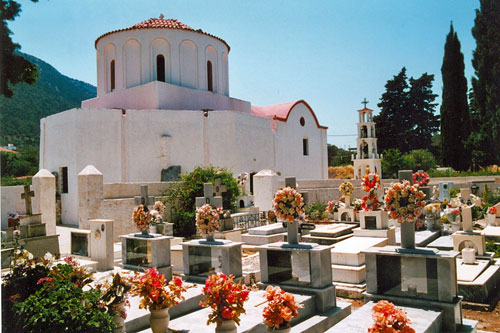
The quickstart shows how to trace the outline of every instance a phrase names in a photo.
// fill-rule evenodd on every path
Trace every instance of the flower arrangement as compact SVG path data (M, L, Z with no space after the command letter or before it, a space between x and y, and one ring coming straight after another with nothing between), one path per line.
M328 213L333 214L338 208L339 204L333 200L331 202L330 200L327 204L326 211L327 209Z
M361 208L363 203L362 199L358 199L360 198L357 199L356 198L352 204L354 206L352 206L355 211L357 211L361 210Z
M152 210L150 211L151 219L152 224L158 224L162 222L163 220L163 216L165 209L165 205L160 201L156 201L154 205Z
M196 224L200 231L203 236L213 233L219 229L219 224L220 214L222 213L222 209L219 207L213 207L209 204L204 204L204 205L196 209Z
M404 312L396 307L390 302L384 300L380 300L372 309L373 313L372 317L375 322L373 326L367 330L370 333L413 333L416 331L410 327L411 321L409 320Z
M439 218L441 209L440 207L440 203L432 203L425 206L425 211L426 217L431 218Z
M118 273L112 275L112 281L111 285L106 279L103 284L99 284L95 287L102 290L103 294L101 299L105 304L111 312L119 315L125 320L127 316L125 310L121 304L131 307L128 298L128 294L132 287L131 283L126 279L125 279Z
M304 201L301 194L294 189L289 187L287 187L281 190L278 190L274 198L274 210L278 218L285 221L291 222L293 221L304 213L303 209Z
M144 205L139 205L139 206L135 208L133 214L133 218L136 228L141 231L146 230L148 229L151 223L151 214Z
M497 208L494 206L492 206L488 208L487 213L488 214L494 215L496 216L498 212Z
M459 207L449 207L445 209L444 208L444 213L446 216L448 221L452 223L456 223L457 221L457 217L460 216L461 212L461 208Z
M429 177L427 173L422 171L423 172L416 172L412 175L413 183L414 185L423 186L427 186L429 182Z
M342 195L345 196L350 196L352 195L354 191L354 187L352 183L350 182L344 182L339 186L339 190Z
M367 194L362 199L362 203L360 208L366 211L374 210L378 210L380 202L379 202L377 194L377 190L380 185L380 178L378 174L374 172L368 173L362 178L362 183L364 190Z
M228 276L224 274L214 274L207 277L202 293L205 297L200 303L200 306L205 307L210 307L212 311L207 320L207 326L211 323L221 324L223 320L233 320L238 326L240 322L239 316L246 312L243 306L243 303L248 300L249 292L245 285L233 281L234 277L232 274Z
M396 219L400 222L406 222L404 221L412 222L416 221L422 214L422 210L425 205L423 200L425 196L423 192L418 190L418 185L410 185L409 181L405 181L402 183L392 183L386 194L384 200L386 209L389 213L392 219Z
M298 317L298 309L303 306L297 303L293 295L283 290L279 287L268 286L265 291L265 296L267 300L267 305L263 311L263 317L266 325L271 328L276 329L280 329L288 327L290 321L294 318Z
M238 185L242 186L245 185L248 180L249 176L247 172L242 172L244 173L240 173L237 177L237 181Z
M181 279L177 277L167 283L165 276L159 273L155 268L151 268L143 274L136 272L131 281L133 285L132 292L134 294L142 297L139 307L140 309L159 310L172 307L184 300L182 293L187 291L187 289L193 287L184 285Z

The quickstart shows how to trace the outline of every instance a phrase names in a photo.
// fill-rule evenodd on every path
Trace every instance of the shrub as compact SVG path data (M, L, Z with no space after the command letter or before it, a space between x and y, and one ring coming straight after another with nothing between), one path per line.
M237 182L233 177L231 172L226 169L212 166L195 168L190 174L182 175L180 181L171 187L167 193L167 201L172 204L172 218L174 225L174 236L189 237L196 233L195 220L195 197L203 197L203 184L209 182L213 183L216 178L220 178L222 184L227 186L227 191L223 196L223 208L234 211L236 208L235 203L236 199L240 192Z
M381 162L382 169L382 173L385 178L397 178L398 170L402 169L402 164L403 160L401 152L395 148L384 150L383 154L383 158Z
M306 206L306 215L312 220L316 220L327 219L329 216L329 214L326 210L326 206L320 203L316 203L314 204L310 204Z
M425 149L416 149L418 150L413 150L403 155L403 165L405 165L405 168L413 170L423 170L425 171L436 168L436 161L432 153Z

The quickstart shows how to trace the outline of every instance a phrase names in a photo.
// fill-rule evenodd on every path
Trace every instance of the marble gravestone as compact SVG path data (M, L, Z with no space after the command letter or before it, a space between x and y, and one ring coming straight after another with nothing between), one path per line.
M451 182L439 182L439 201L441 201L441 202L446 199L449 202L451 198L449 192L449 190L453 188L453 183Z
M359 212L360 218L360 227L353 230L354 237L366 237L387 238L388 242L387 245L396 245L396 227L392 226L389 226L388 221L389 217L387 212L383 210L375 211L365 211L363 210Z
M136 205L140 205L142 204L144 206L145 210L148 210L148 206L153 205L154 205L155 200L153 196L149 196L148 193L148 186L146 185L141 185L140 190L141 188L141 194L140 196L136 196L134 197L134 201Z
M200 207L204 205L205 204L209 204L213 206L214 207L218 207L222 208L223 206L222 196L214 196L214 191L213 184L211 183L205 183L203 184L204 196L202 197L196 197L195 200L196 207Z
M113 231L113 227L114 221L107 219L95 219L89 221L91 241L91 259L97 262L97 270L113 270L114 266L114 254Z

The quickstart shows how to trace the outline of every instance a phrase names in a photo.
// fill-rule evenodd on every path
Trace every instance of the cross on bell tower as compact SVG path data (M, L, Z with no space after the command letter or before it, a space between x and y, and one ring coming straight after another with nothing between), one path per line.
M367 108L366 105L370 102L366 100L366 98L364 98L364 99L361 103L361 104L365 104L364 105L365 110Z

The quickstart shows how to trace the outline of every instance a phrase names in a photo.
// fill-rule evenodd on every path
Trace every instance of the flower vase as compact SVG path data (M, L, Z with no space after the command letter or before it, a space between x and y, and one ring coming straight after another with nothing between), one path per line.
M151 224L149 227L149 233L153 234L157 233L157 225L155 224Z
M452 222L451 225L451 233L454 233L460 230L460 222Z
M425 221L427 229L428 230L432 230L434 225L434 218L432 217L425 217Z
M153 333L163 333L167 332L170 317L169 315L168 308L163 308L165 309L155 310L151 310L150 308L150 326Z
M401 248L406 249L415 249L415 223L414 221L410 222L406 221L401 223L400 229L401 235Z
M205 238L206 241L209 242L214 242L215 240L214 233L208 233Z
M141 230L141 235L145 236L149 235L149 227Z
M115 333L120 333L125 332L125 326L124 322L125 320L122 315L122 313L125 313L124 301L120 303L116 304L113 306L113 310L117 313L113 316L113 320L116 325L116 328L112 331Z
M272 333L270 332L286 333L290 333L291 331L291 326L287 325L285 327L276 329L271 327L267 327L267 332Z
M234 333L238 332L237 331L237 329L236 324L234 320L228 319L230 320L222 320L222 322L218 323L216 329L215 327L215 332Z
M494 214L488 214L487 213L486 218L487 225L494 226L495 226L496 219L496 215Z
M298 224L299 224L298 220L294 220L293 222L287 222L287 240L289 244L298 244Z

